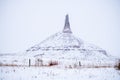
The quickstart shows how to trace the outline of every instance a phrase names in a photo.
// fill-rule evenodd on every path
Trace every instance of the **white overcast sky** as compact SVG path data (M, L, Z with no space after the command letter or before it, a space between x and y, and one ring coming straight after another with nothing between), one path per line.
M111 55L120 57L120 0L0 0L0 53L15 53L21 51L23 51L36 44L41 42L43 40L57 32L62 31L64 24L65 14L69 14L70 21L71 27L73 33L76 37L80 37L83 40L96 45L106 50Z

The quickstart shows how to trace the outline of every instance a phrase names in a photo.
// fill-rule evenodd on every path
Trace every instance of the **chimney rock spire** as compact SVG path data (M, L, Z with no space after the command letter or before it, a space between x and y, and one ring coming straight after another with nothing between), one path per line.
M69 18L68 14L67 14L65 19L65 23L63 31L63 33L72 33L71 28L70 30Z

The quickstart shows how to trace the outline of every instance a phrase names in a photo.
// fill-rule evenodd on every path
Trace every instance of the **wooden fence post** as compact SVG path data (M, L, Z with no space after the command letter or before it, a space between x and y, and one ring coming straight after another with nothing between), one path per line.
M31 65L31 60L29 58L29 68Z
M79 66L81 66L81 62L79 60Z

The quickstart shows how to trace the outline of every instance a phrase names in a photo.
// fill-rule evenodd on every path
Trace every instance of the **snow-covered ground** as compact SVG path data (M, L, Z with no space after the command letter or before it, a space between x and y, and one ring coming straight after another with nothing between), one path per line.
M64 68L59 68L55 66L53 67L0 67L0 80L120 80L120 71L117 70L113 68L82 68L76 69L78 68L74 69Z

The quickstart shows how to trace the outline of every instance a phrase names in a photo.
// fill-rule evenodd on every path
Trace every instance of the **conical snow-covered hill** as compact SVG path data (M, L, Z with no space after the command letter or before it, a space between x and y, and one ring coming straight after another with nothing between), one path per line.
M69 19L68 15L66 15L65 24L64 28L62 32L59 32L51 36L44 40L40 43L36 45L31 47L32 48L27 49L25 54L36 57L37 56L41 56L42 54L42 58L53 59L69 59L86 60L93 60L91 61L95 60L99 61L114 59L115 61L115 59L108 55L106 51L103 49L92 44L89 44L85 42L79 38L75 37L72 32L70 28Z

